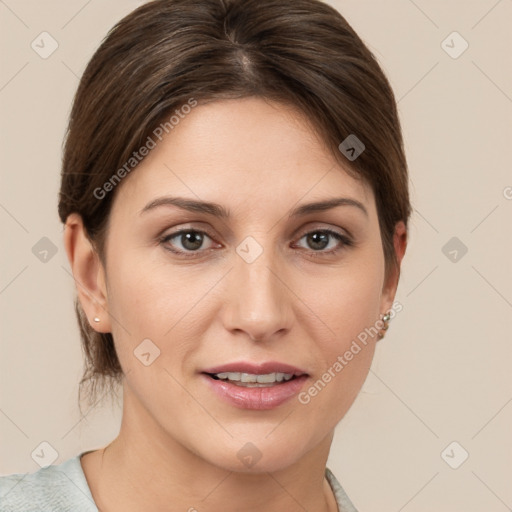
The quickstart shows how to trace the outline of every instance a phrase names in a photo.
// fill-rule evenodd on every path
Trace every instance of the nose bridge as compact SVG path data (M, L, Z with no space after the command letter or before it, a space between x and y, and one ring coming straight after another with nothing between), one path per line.
M290 314L286 287L278 276L280 266L274 250L264 247L253 239L242 241L237 248L234 268L231 275L233 290L233 299L230 303L230 328L245 331L252 339L260 339L267 338L282 329L289 327Z

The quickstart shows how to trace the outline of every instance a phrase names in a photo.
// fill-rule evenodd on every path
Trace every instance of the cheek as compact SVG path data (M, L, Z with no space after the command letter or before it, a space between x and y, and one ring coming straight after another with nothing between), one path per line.
M316 286L309 280L303 283L300 293L307 299L307 303L323 322L325 334L322 338L326 340L325 353L331 354L332 350L342 350L346 344L366 328L374 324L379 317L384 273L384 263L383 258L374 257L379 253L372 248L367 251L361 252L356 257L351 257L345 264L335 271L330 271L328 276L323 276L316 280Z
M304 291L305 296L309 297L311 307L321 319L319 331L311 334L317 341L317 346L323 366L317 369L319 378L304 398L304 403L309 400L326 409L333 418L340 418L350 407L362 386L371 365L377 339L378 326L374 325L380 317L380 304L384 266L383 260L376 259L373 252L373 258L364 259L363 254L356 264L348 265L339 272L336 279L331 279L321 292L312 293Z
M162 331L170 328L172 319L169 313L173 311L172 300L177 301L176 296L159 278L159 274L151 262L143 259L137 252L128 250L118 251L116 247L126 247L120 240L116 246L112 239L112 248L109 252L107 262L116 262L109 265L107 270L108 290L108 307L112 318L111 322L112 332L120 359L123 359L124 353L132 352L135 347L147 338L154 340L161 336Z
M156 330L159 326L162 330L165 323L171 325L175 311L181 309L183 295L181 287L179 273L170 274L169 265L165 265L165 260L156 258L156 251L149 251L147 247L137 249L128 249L121 252L114 249L109 253L110 261L116 261L108 268L109 296L109 307L112 313L118 315L134 328L140 325L142 329L153 325L153 335L159 334ZM128 243L120 240L119 247L130 247ZM156 319L160 319L158 323L154 323Z
M147 249L137 251L111 252L111 260L116 262L108 271L109 295L108 299L110 314L118 321L112 320L112 331L121 363L125 369L133 364L133 351L144 339L150 339L158 347L163 357L159 361L169 360L167 352L172 344L173 361L181 361L192 348L190 340L196 339L200 334L200 325L207 316L209 300L207 293L217 278L211 279L200 272L194 273L187 267L180 268L171 264L156 251L149 258Z
M322 411L325 432L332 428L343 418L354 402L368 374L372 361L377 339L376 330L372 331L376 319L373 313L378 306L378 300L374 299L375 289L370 287L365 294L360 287L357 293L344 303L344 308L338 309L344 301L337 301L338 308L331 305L326 312L325 318L337 337L330 334L316 339L320 341L317 346L318 360L323 362L317 369L310 385L299 397L300 403L316 417L315 411ZM311 428L316 428L312 423Z

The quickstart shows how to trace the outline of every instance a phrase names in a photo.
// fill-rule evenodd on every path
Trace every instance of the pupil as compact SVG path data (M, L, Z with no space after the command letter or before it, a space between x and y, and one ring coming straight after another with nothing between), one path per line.
M320 247L316 247L317 249L321 249L325 248L328 244L328 236L326 233L318 232L310 235L309 236L309 241L313 241L313 243L309 245L313 247L317 244L320 243ZM322 241L318 242L318 239L322 239Z
M191 250L198 249L202 244L202 239L200 234L195 232L189 232L181 236L186 238L182 238L182 242L184 247Z

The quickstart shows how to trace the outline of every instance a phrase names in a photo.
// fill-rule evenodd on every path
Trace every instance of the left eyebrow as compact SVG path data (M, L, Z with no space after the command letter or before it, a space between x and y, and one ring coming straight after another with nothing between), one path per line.
M297 217L304 216L308 214L328 210L340 206L353 206L357 208L361 211L368 217L368 212L364 205L361 202L351 198L343 197L304 204L296 208L290 213L289 217Z

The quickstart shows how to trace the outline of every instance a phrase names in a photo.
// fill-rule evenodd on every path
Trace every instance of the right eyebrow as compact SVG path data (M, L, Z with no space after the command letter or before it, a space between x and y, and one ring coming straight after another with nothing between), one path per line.
M156 199L147 204L139 213L141 215L146 212L161 206L172 205L189 211L203 213L226 219L230 217L230 212L221 205L211 202L200 201L188 198L165 196Z

